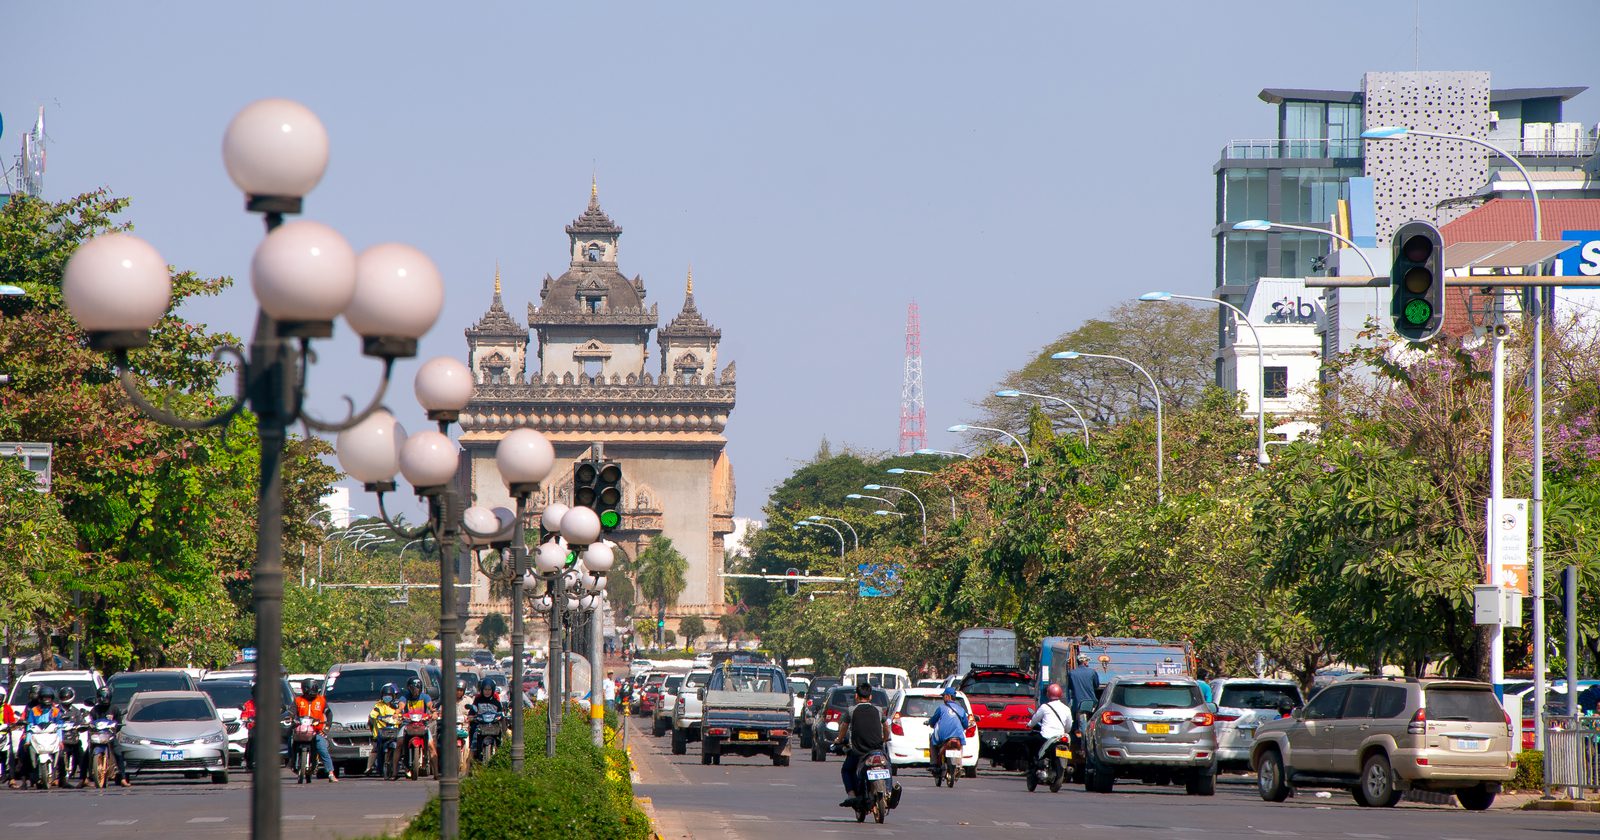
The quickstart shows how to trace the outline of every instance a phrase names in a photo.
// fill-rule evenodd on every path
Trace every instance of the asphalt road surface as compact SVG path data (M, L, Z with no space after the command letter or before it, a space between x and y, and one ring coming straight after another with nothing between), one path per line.
M1114 794L1090 794L1078 784L1051 795L1046 787L1028 794L1020 774L980 769L977 779L961 779L954 789L936 788L928 771L902 771L903 799L884 825L856 824L853 811L837 806L843 795L839 756L817 764L795 746L791 767L773 767L769 759L724 756L721 765L701 766L696 744L685 757L670 755L669 741L634 728L630 733L640 778L636 793L651 798L667 840L811 840L838 835L913 836L920 840L975 837L1024 840L1060 837L1207 840L1242 837L1371 840L1407 838L1491 840L1600 836L1600 821L1592 814L1527 812L1504 809L1470 813L1457 807L1404 803L1393 809L1362 808L1343 792L1321 797L1307 791L1282 804L1267 804L1257 796L1252 777L1227 776L1214 797L1188 797L1181 789L1119 782Z
M207 780L147 777L128 788L87 789L11 790L0 785L0 837L92 838L96 840L160 836L163 840L249 836L250 773L235 770L228 786L213 785ZM283 837L292 838L361 837L398 829L418 811L438 789L431 781L384 781L352 777L333 785L322 779L309 786L296 785L292 776L283 772Z

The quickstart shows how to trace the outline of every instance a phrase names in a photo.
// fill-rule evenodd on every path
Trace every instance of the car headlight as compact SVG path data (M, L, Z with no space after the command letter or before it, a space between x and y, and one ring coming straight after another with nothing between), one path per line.
M208 735L196 741L197 744L204 745L220 745L226 741L225 734L220 732Z

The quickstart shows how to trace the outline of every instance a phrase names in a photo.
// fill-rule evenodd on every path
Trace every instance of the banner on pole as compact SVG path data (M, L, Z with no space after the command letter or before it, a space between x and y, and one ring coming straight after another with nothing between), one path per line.
M1491 499L1489 520L1492 530L1491 544L1494 554L1492 561L1498 566L1500 583L1503 588L1527 595L1531 590L1529 576L1528 541L1528 499L1502 498L1497 512Z

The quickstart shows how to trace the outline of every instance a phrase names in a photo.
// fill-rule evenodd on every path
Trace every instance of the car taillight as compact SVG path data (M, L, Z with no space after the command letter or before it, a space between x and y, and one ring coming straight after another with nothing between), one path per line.
M828 709L825 713L824 717L826 722L833 722L838 720L841 716L840 711L835 709Z
M784 729L774 729L769 731L769 736L775 738L787 738L790 734L788 730Z
M975 738L977 734L978 727L975 725L967 728L965 732L965 737L970 738Z
M901 721L901 714L897 712L893 716L891 723L891 732L893 735L904 736L905 734Z
M1508 738L1513 737L1515 732L1509 713L1503 710L1503 714L1505 718Z
M1100 722L1105 725L1118 725L1123 723L1125 719L1123 714L1114 710L1106 710L1101 713L1100 718Z
M1425 709L1419 708L1412 717L1407 729L1407 733L1413 735L1422 735L1426 733L1426 724L1427 720Z
M1228 723L1237 721L1240 716L1231 714L1217 714L1213 716L1215 721L1221 723Z
M980 717L987 715L989 710L985 704L979 703L973 703L971 707L973 715Z
M1195 726L1202 727L1212 726L1217 717L1209 712L1200 712L1193 715L1192 722Z
M884 767L887 763L886 758L880 753L875 753L868 756L865 762L866 767Z
M712 727L707 730L707 734L715 736L727 736L730 730L726 728L716 727Z

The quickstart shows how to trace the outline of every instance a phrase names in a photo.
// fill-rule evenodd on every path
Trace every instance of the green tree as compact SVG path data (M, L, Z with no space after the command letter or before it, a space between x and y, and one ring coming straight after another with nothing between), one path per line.
M688 568L687 560L676 550L669 537L659 536L651 540L648 546L641 551L636 561L637 573L637 586L640 593L656 610L658 620L663 619L668 608L676 604L677 599L687 585L686 577Z
M23 467L19 459L0 456L0 555L7 559L0 566L0 625L9 641L16 629L27 628L36 635L40 663L51 663L51 636L65 628L71 621L70 589L74 580L82 573L82 559L75 547L75 533L61 511L58 501L52 495L40 491L35 474ZM16 653L6 650L8 658Z
M725 614L718 617L717 626L719 634L731 645L736 642L738 634L744 629L744 616L737 614Z
M497 648L498 642L510 632L505 616L497 612L491 612L481 619L477 628L477 638L480 646L492 652Z
M684 641L686 647L693 647L696 640L705 635L707 630L704 620L699 615L690 615L679 621L678 631Z

